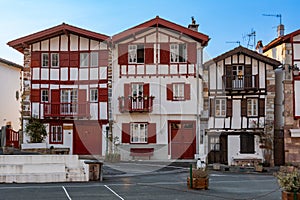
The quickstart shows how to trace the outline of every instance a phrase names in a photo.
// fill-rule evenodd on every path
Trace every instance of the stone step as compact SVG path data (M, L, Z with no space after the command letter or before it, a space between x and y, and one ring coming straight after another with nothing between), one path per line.
M59 173L55 173L39 174L35 173L21 174L0 174L0 183L36 183L55 182L65 182L66 180L66 173L61 172Z
M43 174L54 173L61 173L65 172L65 165L61 163L46 163L42 164L5 164L7 165L1 164L0 167L0 174L21 174L34 173L32 174L39 173Z
M66 176L66 181L68 182L72 182L76 181L79 182L88 181L88 176L84 173L79 174L81 173L67 173Z

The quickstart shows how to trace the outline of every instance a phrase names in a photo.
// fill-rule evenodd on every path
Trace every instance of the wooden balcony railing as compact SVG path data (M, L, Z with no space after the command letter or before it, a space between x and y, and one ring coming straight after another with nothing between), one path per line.
M239 76L225 75L221 78L223 78L223 82L225 90L258 90L259 86L259 79L258 75L249 75Z
M89 112L89 103L44 103L44 117L89 117L90 113Z
M154 96L146 96L130 97L132 96L126 97L123 96L118 98L119 102L119 110L121 113L126 112L152 112L153 106L153 102Z

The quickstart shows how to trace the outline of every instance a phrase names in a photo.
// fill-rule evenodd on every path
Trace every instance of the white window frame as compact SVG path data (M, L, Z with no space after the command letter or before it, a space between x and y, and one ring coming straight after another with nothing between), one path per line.
M90 102L98 102L98 89L97 88L94 88L90 89Z
M41 59L42 63L41 61L42 67L49 67L49 54L47 53L42 53L41 55Z
M88 67L89 63L89 53L87 52L83 52L81 53L80 54L80 67Z
M98 60L99 56L98 52L91 52L90 55L90 63L91 67L98 67Z
M170 44L170 62L173 63L185 63L187 60L187 49L186 44Z
M148 123L130 123L130 142L133 143L148 143Z
M78 104L77 106L78 100L78 90L76 89L64 89L66 90L61 90L61 113L64 114L77 114L78 110Z
M185 83L173 83L172 85L173 89L172 87L173 91L173 100L185 100Z
M219 98L215 99L215 116L218 117L226 117L226 99L221 98L217 99Z
M51 67L59 67L59 53L51 53Z
M51 135L50 139L51 137L50 143L63 143L63 133L62 126L60 125L52 125L51 128Z
M142 83L132 83L131 85L131 89L132 97L143 97L143 92L144 94L143 88L144 84Z
M258 116L258 99L252 98L254 99L250 98L248 99L247 100L247 116Z
M137 63L137 45L128 45L128 63L130 64Z
M41 102L49 102L49 90L47 89L41 89Z

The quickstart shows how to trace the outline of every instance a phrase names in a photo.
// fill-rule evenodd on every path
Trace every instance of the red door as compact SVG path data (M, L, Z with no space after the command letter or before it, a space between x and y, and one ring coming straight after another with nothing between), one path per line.
M73 144L74 154L83 155L102 155L102 126L100 123L93 121L95 122L84 121L86 122L76 121L74 123L74 130L75 132L73 140Z
M196 152L196 125L195 121L169 121L169 149L171 156L172 159L194 159L194 155Z

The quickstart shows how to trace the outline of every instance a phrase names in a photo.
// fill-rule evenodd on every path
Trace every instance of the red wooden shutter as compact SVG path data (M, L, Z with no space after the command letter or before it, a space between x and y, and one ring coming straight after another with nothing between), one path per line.
M241 102L241 116L247 116L247 100L246 99L242 99Z
M190 84L185 84L184 87L184 94L185 100L190 100L191 99L190 96L191 96L190 93L191 93L190 88Z
M148 143L156 143L156 123L149 123L148 126Z
M41 53L39 52L31 52L31 67L40 67L41 65Z
M100 50L99 53L99 66L108 66L108 62L109 54L108 50Z
M51 90L51 114L54 115L59 115L60 113L60 90Z
M78 92L78 114L82 116L87 116L89 113L89 104L87 104L87 91L84 89L79 89Z
M70 52L70 67L79 67L79 53L77 52Z
M226 99L227 103L226 117L232 117L232 99Z
M169 43L161 43L160 46L160 63L163 64L169 64L170 62L170 47Z
M98 101L101 102L108 102L108 88L99 88L98 92L99 92L98 98L99 96Z
M214 99L210 99L210 116L215 116L215 100Z
M154 62L154 50L153 45L155 44L151 43L147 43L146 45L145 43L145 64L153 64Z
M118 47L118 64L121 65L127 65L128 63L128 45L126 44L119 44Z
M122 143L130 143L130 124L128 123L122 123Z
M31 97L31 102L40 102L40 98L41 94L40 96L40 90L38 89L32 89L31 91L31 95L30 99Z
M143 92L144 96L149 96L150 95L149 92L150 94L149 89L149 83L147 83L143 85Z
M173 88L172 84L167 84L166 91L167 89L166 94L167 92L167 100L173 100Z
M68 63L70 62L69 55L70 57L69 52L65 51L64 52L60 52L59 55L59 63L60 67L69 67L70 64Z
M259 116L265 116L265 99L260 98L259 101Z
M127 83L125 83L124 86L124 109L128 111L131 107L131 99L128 97L131 96L131 90L130 92L131 88L131 85Z
M187 53L188 63L195 64L196 64L197 60L197 54L196 43L192 42L194 43L188 43L187 49Z

